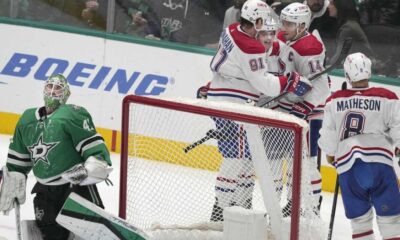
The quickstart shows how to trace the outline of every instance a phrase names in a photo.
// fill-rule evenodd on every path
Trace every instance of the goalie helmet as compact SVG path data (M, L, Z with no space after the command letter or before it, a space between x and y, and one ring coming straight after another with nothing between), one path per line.
M61 105L65 104L67 101L70 95L70 91L67 79L62 75L60 74L56 74L51 76L50 76L48 80L45 82L44 92L44 98L45 106L48 110L52 110L53 111L59 107Z
M356 82L361 80L368 79L371 77L371 60L366 56L362 53L358 52L359 53L354 53L347 56L344 63L344 68L345 76L347 80L349 83Z
M260 0L249 0L244 3L244 4L241 10L241 18L243 18L256 25L257 20L261 18L263 22L267 21L270 17L270 10L268 5L264 2Z
M304 23L306 28L308 28L310 24L311 20L311 12L310 8L306 5L301 3L296 2L290 4L284 8L281 12L280 17L281 21L284 20L288 22L296 23L297 27Z

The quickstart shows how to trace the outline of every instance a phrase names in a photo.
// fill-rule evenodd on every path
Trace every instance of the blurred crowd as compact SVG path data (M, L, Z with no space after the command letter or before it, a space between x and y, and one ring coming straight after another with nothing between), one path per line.
M157 40L163 40L212 48L217 48L219 36L223 28L239 20L240 10L245 0L0 0L0 16L53 23L93 29L113 33L117 33ZM374 60L374 74L398 78L400 74L400 63L398 54L400 46L400 27L399 0L266 0L273 10L273 17L279 16L280 12L284 7L293 2L302 2L307 3L313 13L310 32L317 30L325 45L327 58L326 65L335 56L346 38L350 36L354 41L351 52L362 52Z

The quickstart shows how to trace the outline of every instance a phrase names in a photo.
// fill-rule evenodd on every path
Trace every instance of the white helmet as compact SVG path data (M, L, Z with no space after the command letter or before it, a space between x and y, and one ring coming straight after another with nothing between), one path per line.
M359 53L354 53L347 56L344 63L344 68L345 76L347 80L349 83L354 82L361 81L359 80L369 79L371 76L371 60L366 56L362 53L358 52Z
M264 22L264 23L261 30L264 31L277 31L278 29L278 25L277 21L272 18L268 19Z
M247 0L244 4L241 10L241 17L249 21L255 25L257 20L257 19L261 18L264 23L269 17L270 19L270 9L268 5L264 2L260 0Z
M290 4L284 8L281 12L280 17L281 21L284 20L290 22L296 23L297 27L304 23L306 28L308 28L311 21L311 12L310 8L306 5L301 3L296 2Z

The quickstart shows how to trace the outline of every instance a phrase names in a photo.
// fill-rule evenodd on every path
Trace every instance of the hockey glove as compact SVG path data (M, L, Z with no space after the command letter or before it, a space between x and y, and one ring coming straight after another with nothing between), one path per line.
M296 72L292 71L288 76L287 84L284 90L284 92L294 93L296 95L301 97L305 95L312 89L312 85L310 81L307 79L301 76Z
M290 114L291 114L299 118L304 119L306 120L308 116L311 112L314 107L313 105L309 103L304 101L305 102L300 102L293 104L291 109Z
M2 178L0 175L0 210L6 215L8 215L8 212L14 208L14 201L17 200L21 204L25 203L26 197L26 178L25 174L19 172L11 171L11 173L5 165L0 172L2 172Z
M83 164L77 164L68 170L64 172L61 176L64 179L74 185L76 185L83 181L88 175L87 171Z
M74 185L80 184L81 186L95 184L104 180L106 180L109 174L113 170L112 168L108 168L108 164L104 161L100 160L93 156L90 156L85 162L84 164L78 164L73 167L62 174L62 178Z

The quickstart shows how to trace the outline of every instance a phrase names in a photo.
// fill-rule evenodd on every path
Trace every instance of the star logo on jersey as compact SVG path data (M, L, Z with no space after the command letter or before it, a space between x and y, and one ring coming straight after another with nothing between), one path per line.
M42 161L44 163L48 165L50 164L47 158L47 157L49 153L59 142L55 142L49 143L43 142L43 135L40 135L37 142L31 146L28 147L28 151L29 150L31 154L31 158L33 159L35 166L38 161Z

